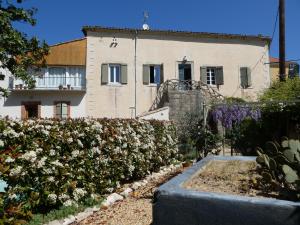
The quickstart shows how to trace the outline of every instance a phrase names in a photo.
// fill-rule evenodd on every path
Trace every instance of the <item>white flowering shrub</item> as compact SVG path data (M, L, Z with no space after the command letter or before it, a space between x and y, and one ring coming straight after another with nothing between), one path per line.
M17 205L34 212L37 211L41 212L63 205L68 206L79 202L96 194L102 194L112 191L122 183L141 178L162 166L172 163L178 157L176 133L175 128L170 122L129 120L123 119L78 119L61 121L55 120L32 120L20 121L5 119L0 119L0 178L6 181L8 185L4 198L4 208Z

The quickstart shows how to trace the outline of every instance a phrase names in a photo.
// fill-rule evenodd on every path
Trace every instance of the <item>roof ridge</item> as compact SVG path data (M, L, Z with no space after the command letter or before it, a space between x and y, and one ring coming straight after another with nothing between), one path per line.
M48 46L50 47L54 47L60 45L74 42L79 41L86 39L86 37L81 37L83 38L79 38L67 41L61 42L51 45Z

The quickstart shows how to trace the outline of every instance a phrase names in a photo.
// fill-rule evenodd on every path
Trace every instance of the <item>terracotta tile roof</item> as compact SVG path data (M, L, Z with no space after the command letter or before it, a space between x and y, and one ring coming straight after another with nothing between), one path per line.
M247 40L255 40L264 41L268 43L269 44L271 40L271 38L267 36L259 35L254 35L232 34L219 33L199 32L190 31L168 30L162 30L152 29L148 30L129 28L104 27L102 26L85 26L81 29L86 36L88 31L101 32L116 32L129 33L133 33L137 32L142 34L163 35L189 36L193 37L216 38L236 39Z

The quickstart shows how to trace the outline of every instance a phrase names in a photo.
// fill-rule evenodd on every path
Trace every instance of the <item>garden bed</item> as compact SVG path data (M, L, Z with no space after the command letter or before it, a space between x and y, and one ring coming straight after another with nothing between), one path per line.
M153 209L153 224L176 225L183 225L187 224L192 225L241 225L296 225L300 225L300 203L298 202L274 199L275 198L240 196L245 194L238 194L233 192L241 192L242 188L232 191L233 187L239 186L240 183L234 181L229 191L220 190L219 185L224 189L225 184L222 179L215 183L215 187L205 190L205 184L196 185L198 184L192 180L197 178L201 172L210 173L209 164L227 161L231 164L234 165L234 161L238 161L242 164L246 161L244 170L251 170L255 161L255 157L227 157L214 156L205 158L183 173L161 186L155 194ZM225 173L233 169L224 164L223 166L217 166L220 173ZM213 185L210 182L206 187ZM232 167L239 167L239 164ZM200 186L200 190L192 190L199 188ZM238 176L233 174L231 177ZM248 180L247 175L244 178Z
M265 197L280 198L279 193L275 191L271 192L267 192L259 189L259 185L258 182L263 178L258 174L257 167L257 163L254 161L241 161L235 160L231 161L219 160L214 160L216 161L211 161L196 175L190 180L183 184L183 187L189 189L199 191L211 192L223 194L229 194L253 197Z

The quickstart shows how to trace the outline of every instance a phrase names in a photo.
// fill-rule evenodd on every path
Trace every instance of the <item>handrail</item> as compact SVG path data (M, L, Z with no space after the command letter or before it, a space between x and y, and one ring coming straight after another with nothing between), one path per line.
M163 99L164 95L168 94L169 89L173 90L188 91L194 90L197 90L201 92L207 97L218 101L222 101L224 100L224 96L222 95L214 89L209 85L206 84L201 81L190 80L186 80L170 79L171 80L167 80L159 86L156 97L153 103L150 108L150 111L157 109L161 103L162 99Z

